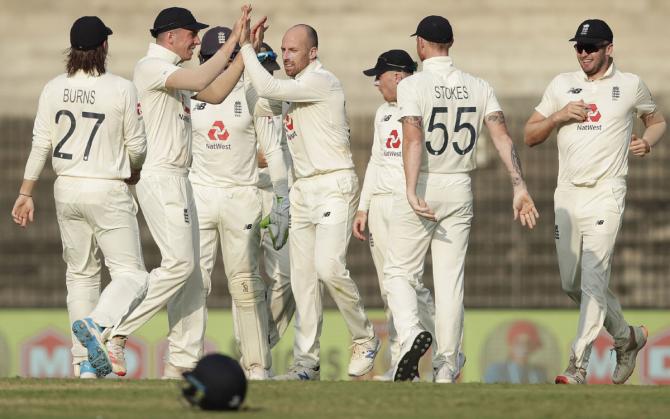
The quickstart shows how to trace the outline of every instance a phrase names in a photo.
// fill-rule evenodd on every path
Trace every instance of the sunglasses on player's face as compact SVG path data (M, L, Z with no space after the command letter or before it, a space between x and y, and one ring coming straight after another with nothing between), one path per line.
M581 54L581 53L585 52L589 54L596 52L610 44L607 43L603 44L582 44L578 43L574 45L574 47L577 52Z

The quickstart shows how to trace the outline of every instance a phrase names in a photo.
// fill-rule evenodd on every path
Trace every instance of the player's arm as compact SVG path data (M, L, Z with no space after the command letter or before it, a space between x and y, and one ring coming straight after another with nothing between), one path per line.
M542 143L547 139L553 130L563 124L573 122L585 122L587 115L587 110L586 105L582 100L570 102L558 111L546 116L537 111L533 113L527 122L524 129L524 140L525 144L531 147Z
M504 115L502 111L495 111L486 115L484 120L494 144L502 161L510 175L514 193L513 204L514 219L520 218L521 224L532 229L535 225L539 214L530 195L527 190L522 171L521 162L507 129Z
M237 84L244 70L244 64L242 59L238 54L230 65L211 83L204 89L198 92L194 97L195 99L212 104L221 104ZM208 60L205 64L206 64L210 61Z
M417 196L416 190L421 166L424 140L423 120L421 116L404 116L401 118L403 139L402 143L403 162L406 181L406 195L410 205L417 215L433 221L437 221L433 211L421 197Z
M131 176L125 180L127 184L134 185L140 180L140 172L146 157L147 145L144 122L141 113L141 109L136 90L132 83L128 83L124 94L125 108L123 118L123 131L124 145L129 157L131 172Z
M376 151L378 146L379 134L377 123L375 122L372 145L371 156L367 166L363 184L360 196L359 204L352 227L353 236L364 242L367 238L365 234L368 213L372 194L376 187L378 180L378 170L382 163L380 156ZM375 121L379 120L379 109L375 116Z
M642 137L637 137L634 133L632 136L631 143L629 149L635 156L643 157L651 151L651 150L661 139L666 130L667 126L666 122L663 116L660 112L654 111L654 112L640 116L645 126L645 130Z

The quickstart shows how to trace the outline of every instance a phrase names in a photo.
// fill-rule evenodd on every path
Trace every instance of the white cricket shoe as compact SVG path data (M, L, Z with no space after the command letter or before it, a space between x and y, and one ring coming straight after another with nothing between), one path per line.
M289 368L286 374L275 376L274 375L273 380L284 381L298 381L302 380L307 381L320 381L320 368L321 367L317 366L313 368L300 366L301 365L294 365Z
M245 376L248 380L257 381L263 381L268 380L272 378L272 374L270 369L265 369L261 366L257 365L253 365L250 369L244 369Z
M372 370L375 358L381 346L380 340L375 336L370 340L361 344L354 343L352 346L353 350L348 369L348 374L351 376L358 377L366 374Z
M573 354L570 358L569 364L564 373L559 375L555 379L555 384L586 384L586 370L583 368L576 368L576 360Z
M456 383L461 373L462 369L466 362L466 356L460 351L457 356L458 368L457 372L452 372L445 363L438 369L434 369L433 374L433 382L438 383L447 384L452 383Z
M613 372L612 378L613 384L624 384L632 374L634 370L636 362L636 357L638 353L646 344L648 335L648 329L644 326L637 327L629 326L630 330L630 334L629 341L625 344L619 347L613 347L616 354L616 366Z
M182 367L175 366L169 362L166 361L163 374L161 378L163 380L181 380L184 378L183 373L190 372L194 369L190 368Z
M404 341L401 347L401 356L397 364L394 369L393 381L412 381L419 376L418 366L420 358L425 354L432 345L433 339L430 332L414 327L414 331L410 334L408 339Z
M111 371L118 376L125 376L127 372L124 350L127 339L125 336L113 336L106 344L109 359L111 363Z

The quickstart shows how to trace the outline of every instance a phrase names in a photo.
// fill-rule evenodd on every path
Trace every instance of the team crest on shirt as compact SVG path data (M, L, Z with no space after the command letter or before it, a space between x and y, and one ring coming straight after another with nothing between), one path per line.
M619 86L613 86L612 89L612 101L617 101L620 97L620 90Z
M235 117L241 117L242 113L242 106L241 101L237 100L234 104L234 113Z

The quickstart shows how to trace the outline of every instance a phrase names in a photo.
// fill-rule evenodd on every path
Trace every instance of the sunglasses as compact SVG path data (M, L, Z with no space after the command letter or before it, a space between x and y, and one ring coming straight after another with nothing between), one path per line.
M607 46L610 43L598 44L582 44L578 43L574 45L574 47L577 52L581 54L581 53L585 52L588 54L594 53Z
M257 54L257 57L260 62L263 62L269 59L270 60L276 60L277 56L277 54L273 51L264 51L266 52L261 52Z

